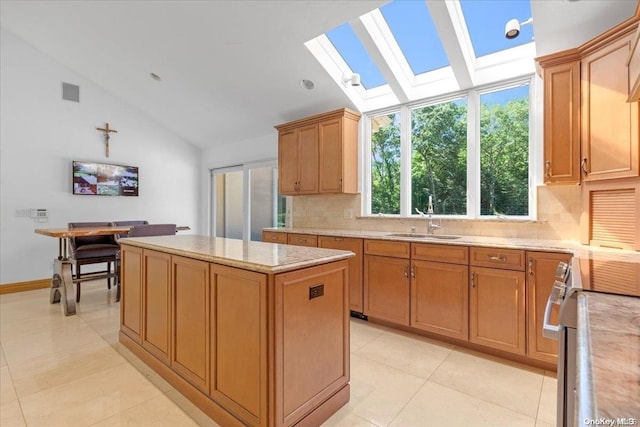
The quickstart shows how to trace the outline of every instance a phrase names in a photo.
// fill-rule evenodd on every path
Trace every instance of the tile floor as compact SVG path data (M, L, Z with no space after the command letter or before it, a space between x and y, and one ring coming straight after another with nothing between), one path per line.
M119 305L113 302L113 291L107 292L103 282L83 283L83 296L76 316L64 317L59 305L48 304L48 289L0 296L0 426L109 426L130 425L177 426L216 425L172 387L118 343ZM555 374L476 353L472 351L353 319L351 323L351 401L323 425L330 426L505 426L550 427L555 425Z

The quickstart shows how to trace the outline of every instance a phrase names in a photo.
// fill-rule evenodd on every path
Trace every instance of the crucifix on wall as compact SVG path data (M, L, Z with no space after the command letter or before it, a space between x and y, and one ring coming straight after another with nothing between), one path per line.
M115 133L119 132L117 130L109 128L109 123L106 123L105 127L103 128L96 128L96 129L105 133L106 154L107 159L109 156L109 145L110 135L108 135L112 132Z

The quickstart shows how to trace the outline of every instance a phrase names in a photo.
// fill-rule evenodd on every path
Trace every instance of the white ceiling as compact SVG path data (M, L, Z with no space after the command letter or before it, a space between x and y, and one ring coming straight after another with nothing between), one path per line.
M354 106L305 47L305 42L339 25L374 9L387 2L375 0L343 1L306 1L300 0L260 1L17 1L1 0L0 5L0 24L43 52L143 111L170 130L192 143L203 148L255 138L273 132L274 125L337 108ZM537 53L541 55L576 46L631 16L636 8L636 0L531 0ZM302 78L316 82L316 90L308 91L298 86ZM162 77L161 83L150 79L151 71Z

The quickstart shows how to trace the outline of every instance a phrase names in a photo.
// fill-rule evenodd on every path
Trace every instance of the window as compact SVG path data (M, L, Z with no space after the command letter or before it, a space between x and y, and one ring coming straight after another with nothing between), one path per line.
M430 195L433 199L434 213L449 215L466 215L467 137L467 108L465 99L418 108L411 111L412 128L411 137L411 188L412 214L418 210L426 212Z
M400 130L398 113L392 113L371 118L371 212L383 214L400 214Z
M529 94L531 78L488 90L470 90L463 96L426 105L402 105L399 112L369 115L371 133L370 148L370 182L369 206L365 206L365 214L398 214L404 216L416 215L418 211L426 212L431 197L435 215L473 218L497 216L529 217L532 194L529 190L530 170Z

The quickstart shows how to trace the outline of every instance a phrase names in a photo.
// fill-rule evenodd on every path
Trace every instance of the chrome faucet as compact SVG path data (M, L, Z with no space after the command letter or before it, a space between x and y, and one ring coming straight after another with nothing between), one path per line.
M432 196L429 196L429 200L427 212L428 223L427 230L427 235L433 235L435 231L442 228L442 224L434 224L432 216L434 212L433 211L433 205ZM424 219L425 213L416 208L415 209Z

